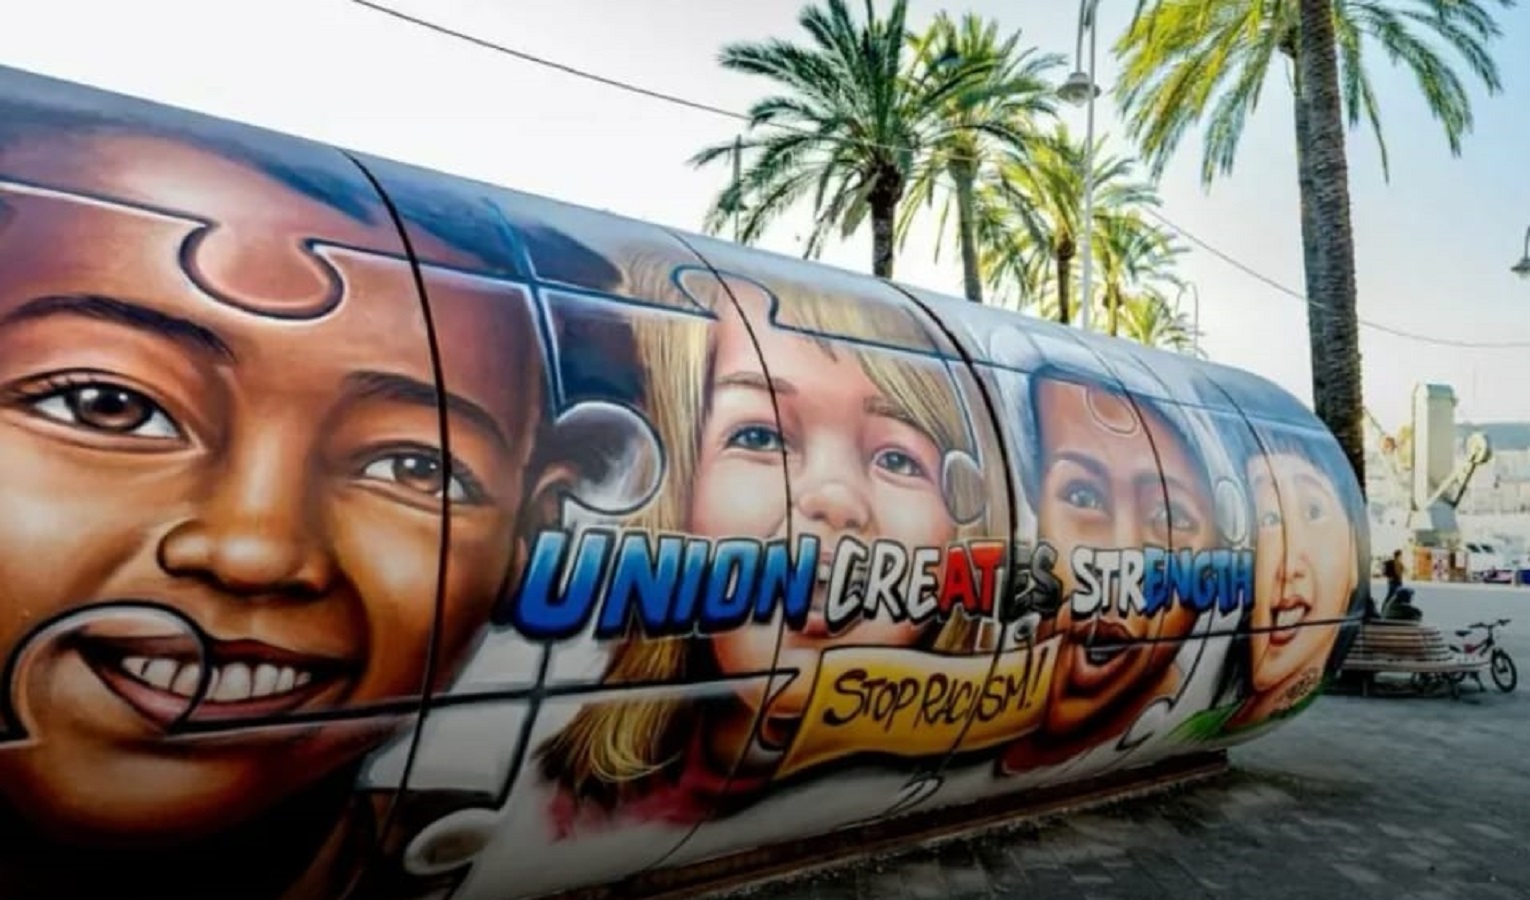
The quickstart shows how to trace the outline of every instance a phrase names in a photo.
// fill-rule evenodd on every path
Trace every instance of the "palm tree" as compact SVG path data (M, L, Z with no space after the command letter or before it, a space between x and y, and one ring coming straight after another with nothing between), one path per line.
M1294 96L1301 96L1296 68L1301 22L1299 0L1138 0L1136 17L1114 47L1123 67L1116 94L1131 131L1155 176L1161 174L1189 126L1205 123L1201 180L1208 188L1217 174L1232 174L1245 121L1256 110L1268 74L1282 61L1286 64ZM1354 128L1364 116L1379 146L1384 177L1389 177L1389 163L1379 106L1366 65L1366 49L1382 51L1393 63L1401 61L1413 71L1433 115L1442 123L1451 151L1458 154L1474 119L1464 84L1437 49L1417 32L1428 30L1457 52L1493 94L1502 89L1501 79L1486 44L1502 33L1485 7L1493 4L1512 9L1518 0L1323 0L1333 19L1334 44L1347 121Z
M1462 81L1429 36L1455 52L1492 94L1502 89L1498 71L1486 46L1501 33L1488 7L1514 8L1517 0L1138 0L1136 17L1114 48L1124 64L1116 95L1153 173L1161 173L1189 126L1203 124L1202 183L1208 188L1217 174L1231 174L1244 125L1256 108L1269 72L1284 61L1292 90L1302 212L1302 230L1316 411L1343 446L1363 484L1364 453L1352 235L1349 223L1344 121L1354 128L1365 118L1379 143L1384 176L1390 174L1378 103L1365 63L1378 51L1411 69L1454 154L1472 125L1471 105Z
M1363 377L1359 351L1356 274L1346 154L1332 0L1301 0L1295 83L1300 111L1298 122L1298 174L1303 208L1302 223L1309 325L1309 342L1315 413L1328 426L1344 449L1363 491L1365 480Z
M806 47L776 38L724 46L719 61L727 69L769 77L786 90L756 102L749 111L749 131L771 126L765 134L742 138L739 149L756 153L737 181L721 191L706 214L704 229L716 234L738 210L746 210L739 240L755 241L773 219L811 193L816 220L803 255L815 258L836 225L844 237L856 231L869 214L873 233L873 270L879 278L893 276L895 213L921 154L940 137L939 111L955 96L987 75L989 65L953 58L909 78L904 58L909 36L905 25L907 0L894 0L886 19L877 19L870 0L865 3L866 23L855 22L844 0L825 0L822 6L804 7L797 20L811 40ZM697 167L734 156L736 144L731 141L703 149L690 160Z
M1171 307L1164 297L1155 290L1126 297L1121 309L1122 336L1148 346L1168 349L1204 358L1205 354L1195 347L1193 330L1184 314Z
M994 171L980 181L975 196L980 265L986 280L998 289L1013 288L1026 300L1037 301L1049 290L1055 292L1057 321L1068 324L1072 315L1071 276L1083 224L1085 155L1083 142L1073 140L1065 125L1058 125L1053 133L1034 139L1026 152L1006 151ZM1099 137L1094 155L1094 235L1098 235L1106 222L1137 207L1158 205L1159 199L1153 184L1137 179L1135 159L1105 153L1103 136Z
M973 193L979 173L995 166L1000 149L1024 155L1040 120L1056 114L1055 92L1051 71L1063 65L1065 58L1058 54L1040 54L1036 48L1019 49L1019 30L1000 42L996 24L969 13L958 23L942 11L925 33L913 40L915 79L933 83L935 73L955 58L982 65L988 72L949 96L938 110L939 132L917 165L897 225L900 248L906 240L917 211L934 204L939 187L942 200L935 255L938 262L953 199L957 214L957 238L962 258L965 297L975 302L982 302Z
M1148 222L1133 209L1118 213L1110 210L1098 223L1092 246L1095 255L1108 325L1107 330L1111 336L1118 336L1123 303L1136 292L1156 288L1160 283L1178 287L1179 282L1172 270L1186 248L1178 243L1166 232Z

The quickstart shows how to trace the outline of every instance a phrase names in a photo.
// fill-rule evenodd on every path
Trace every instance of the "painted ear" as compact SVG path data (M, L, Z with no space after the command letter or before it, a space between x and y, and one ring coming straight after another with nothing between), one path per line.
M1359 540L1355 530L1352 526L1348 531L1349 537L1346 550L1346 559L1351 560L1349 586L1346 596L1353 596L1359 587L1361 578L1361 564L1358 558L1358 546Z
M1233 545L1240 545L1248 538L1250 529L1248 502L1243 489L1233 479L1223 478L1218 480L1214 490L1214 498L1216 517L1220 525L1225 541Z
M1038 349L1034 341L1028 334L1013 326L998 328L990 334L986 343L990 358L1001 364L1027 370L1040 364L1042 360Z
M625 406L601 401L588 401L575 405L557 418L551 429L552 454L529 500L532 505L552 504L555 511L564 500L599 514L614 516L629 515L648 503L655 495L665 475L664 453L654 427L638 412Z
M988 508L988 499L981 467L971 455L963 451L948 451L942 461L941 483L943 497L949 516L960 525L968 525L978 520Z

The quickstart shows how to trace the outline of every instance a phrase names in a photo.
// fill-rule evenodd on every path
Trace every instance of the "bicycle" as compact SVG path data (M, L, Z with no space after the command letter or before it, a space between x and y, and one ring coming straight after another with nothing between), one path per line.
M1507 652L1497 645L1495 630L1508 625L1511 620L1504 618L1492 623L1476 622L1464 629L1455 630L1455 634L1463 640L1461 645L1451 645L1451 651L1470 657L1489 660L1490 674L1497 688L1505 694L1514 691L1517 685L1517 667ZM1486 637L1475 645L1464 640L1478 630L1486 630ZM1457 685L1465 678L1467 673L1451 673L1447 677ZM1471 674L1480 689L1486 690L1478 673Z

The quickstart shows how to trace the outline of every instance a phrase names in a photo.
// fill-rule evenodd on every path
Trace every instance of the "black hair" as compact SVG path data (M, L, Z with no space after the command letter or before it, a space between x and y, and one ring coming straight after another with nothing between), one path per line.
M480 261L487 273L522 279L531 277L512 246L515 239L522 241L541 269L557 272L559 279L597 289L614 289L622 274L600 254L571 237L532 218L515 222L515 237L503 207L513 207L513 192L390 160L352 152L308 139L0 66L0 152L12 146L58 138L123 135L157 138L203 149L272 178L301 195L333 208L363 225L389 225L389 212L364 170L377 178L404 220Z
M115 93L88 89L67 82L0 68L0 149L55 137L78 137L97 134L131 134L165 139L199 147L258 170L310 198L334 207L360 222L375 224L387 216L370 185L342 155L326 145Z
M1049 361L1037 367L1028 375L1027 418L1031 425L1021 437L1019 466L1026 494L1039 513L1044 472L1044 432L1047 428L1039 392L1043 384L1050 381L1084 386L1121 399L1130 404L1139 417L1154 416L1189 458L1197 479L1205 489L1208 499L1215 501L1205 458L1199 445L1179 422L1170 404L1130 391L1106 375L1090 371L1077 366ZM1157 464L1161 467L1161 448L1151 434L1148 439Z
M521 280L533 280L533 276L598 291L615 291L623 281L623 274L615 264L589 246L531 213L527 208L545 205L549 202L497 186L446 175L415 165L355 152L351 156L377 178L403 219L482 261L489 274Z

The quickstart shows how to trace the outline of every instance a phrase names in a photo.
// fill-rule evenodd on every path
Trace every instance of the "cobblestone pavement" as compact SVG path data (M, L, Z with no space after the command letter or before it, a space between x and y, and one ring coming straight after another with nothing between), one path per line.
M1530 899L1530 684L1511 694L1477 693L1469 680L1461 698L1328 696L1282 730L1230 753L1232 772L1174 792L875 860L792 882L777 882L749 892L751 900L939 900L969 898L1025 898L1029 900L1136 900L1206 898L1385 898L1389 900ZM1428 622L1450 630L1482 617L1514 617L1504 643L1530 678L1530 590L1420 587L1419 598Z

